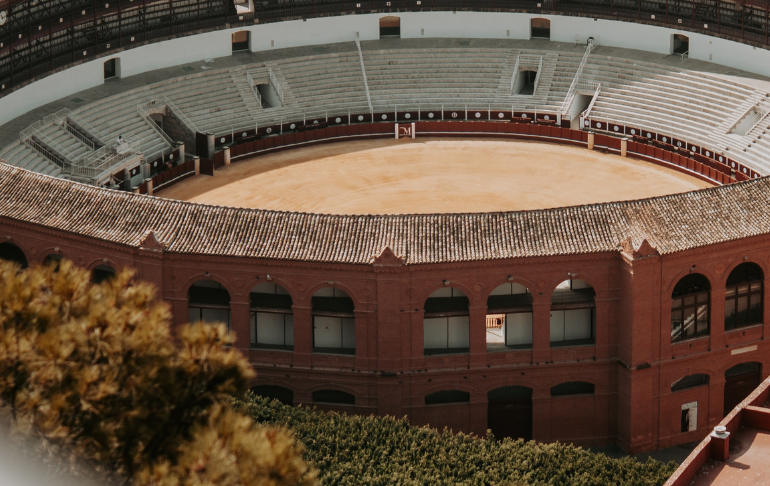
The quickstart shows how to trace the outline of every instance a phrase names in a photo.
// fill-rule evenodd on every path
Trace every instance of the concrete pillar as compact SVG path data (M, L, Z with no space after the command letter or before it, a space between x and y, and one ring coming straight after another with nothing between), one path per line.
M621 156L626 158L627 154L628 142L628 138L625 138L621 139Z
M230 151L230 147L226 147L223 152L224 152L224 163L227 167L228 164L229 166L231 162Z
M154 196L154 189L153 180L150 178L146 178L145 181L147 185L147 194L152 196L153 194Z
M216 148L215 135L212 133L206 133L207 141L207 149L205 157L210 159L214 157L215 152Z
M184 142L176 142L176 147L178 150L178 154L179 154L177 159L175 165L179 165L185 162L185 146Z
M141 165L141 174L143 179L147 179L151 177L151 169L149 163L145 162L144 161Z
M198 156L194 156L193 158L195 174L197 176L201 175L200 174L200 157Z
M125 168L123 170L123 181L122 188L125 190L131 190L131 178L129 169Z
M594 144L595 136L594 132L590 131L589 130L588 137L588 148L589 150L593 150L594 148Z
M399 125L397 122L395 125L395 139L397 140L399 137Z
M416 125L413 121L413 123L411 123L411 138L414 139L416 138Z

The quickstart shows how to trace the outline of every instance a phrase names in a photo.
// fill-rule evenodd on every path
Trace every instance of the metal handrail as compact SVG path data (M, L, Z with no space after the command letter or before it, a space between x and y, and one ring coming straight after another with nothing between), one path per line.
M576 88L583 70L587 63L588 57L592 51L594 47L593 42L589 41L587 45L586 50L580 64L578 68L565 98L560 111L565 114L568 109L574 96L574 92Z
M513 95L513 91L515 83L515 80L518 74L519 70L520 55L521 54L517 55L513 70L512 76L511 77L510 90L510 94Z
M536 91L537 91L537 87L541 76L542 70L543 61L543 57L541 56L540 55L540 60L538 66L537 74L534 85L533 86L533 96Z
M283 90L281 86L273 72L272 68L268 68L268 73L270 82L279 98L282 105L284 104L284 95Z
M82 134L67 121L65 119L64 129L71 135L76 138L82 143L92 150L96 150L97 148L96 144L91 140Z
M164 96L164 100L167 107L186 125L196 133L201 132L190 119L178 108L176 106L168 97Z
M172 146L174 143L167 134L160 129L157 125L151 118L147 112L146 112L144 107L154 107L159 106L156 100L146 103L143 105L137 105L136 109L138 114L168 143Z
M106 137L99 131L79 116L74 113L68 111L67 117L71 120L78 126L83 129L89 134L93 136L103 145L108 145L109 143Z
M589 117L592 110L596 101L597 100L601 90L601 83L599 83L596 88L594 95L589 105L586 109L581 116L585 118Z
M246 77L247 83L252 91L261 107L262 104L262 97L255 83L251 74L251 71L246 71Z
M359 55L359 58L361 66L363 78L367 99L368 104L370 112L374 111L371 99L365 68L360 41L356 36L355 43L357 47Z

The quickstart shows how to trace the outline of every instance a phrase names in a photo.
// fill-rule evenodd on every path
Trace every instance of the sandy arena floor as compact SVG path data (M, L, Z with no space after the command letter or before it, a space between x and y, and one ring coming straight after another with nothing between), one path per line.
M673 170L644 162L570 146L522 141L434 139L418 138L414 140L372 140L320 145L284 151L235 163L217 171L215 177L201 176L188 179L158 193L162 197L229 206L340 214L433 213L501 211L549 208L600 202L635 199L681 192L710 187L708 183Z

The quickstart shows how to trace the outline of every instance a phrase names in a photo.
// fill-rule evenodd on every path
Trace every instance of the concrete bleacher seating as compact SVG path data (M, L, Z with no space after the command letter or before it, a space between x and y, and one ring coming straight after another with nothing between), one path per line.
M177 76L104 98L73 111L111 142L120 135L138 141L147 160L171 148L168 140L135 109L153 99L162 105L168 98L198 131L222 135L254 127L312 118L368 112L369 107L360 58L354 42L341 44L332 52L319 49L291 57L275 57L256 63L246 63ZM448 109L492 108L554 112L560 110L585 53L579 46L560 46L551 51L539 44L512 49L472 46L416 47L412 44L400 49L393 42L363 41L360 46L374 112L444 106ZM602 84L601 92L593 107L590 117L639 126L680 138L724 154L764 173L770 173L770 116L763 119L744 136L730 133L730 129L762 91L728 76L686 69L687 63L677 64L611 56L612 50L598 46L588 58L580 79ZM270 68L283 93L283 107L261 106L247 80L247 72ZM536 91L530 95L511 95L511 77L519 55L543 60ZM17 143L5 148L0 156L13 164L56 175L61 173L58 167L33 150ZM43 132L73 156L80 156L85 147L62 128L49 127Z

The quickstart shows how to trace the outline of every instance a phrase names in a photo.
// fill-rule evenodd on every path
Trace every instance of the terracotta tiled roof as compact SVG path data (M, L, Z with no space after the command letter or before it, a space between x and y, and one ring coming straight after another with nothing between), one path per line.
M367 264L387 246L407 264L418 264L605 252L617 250L621 242L629 238L637 246L645 239L662 254L770 233L770 178L755 179L744 183L649 199L532 211L485 213L410 215L329 215L222 207L170 200L98 188L46 176L0 163L0 216L45 226L137 248L150 229L169 252L222 255L304 261Z

